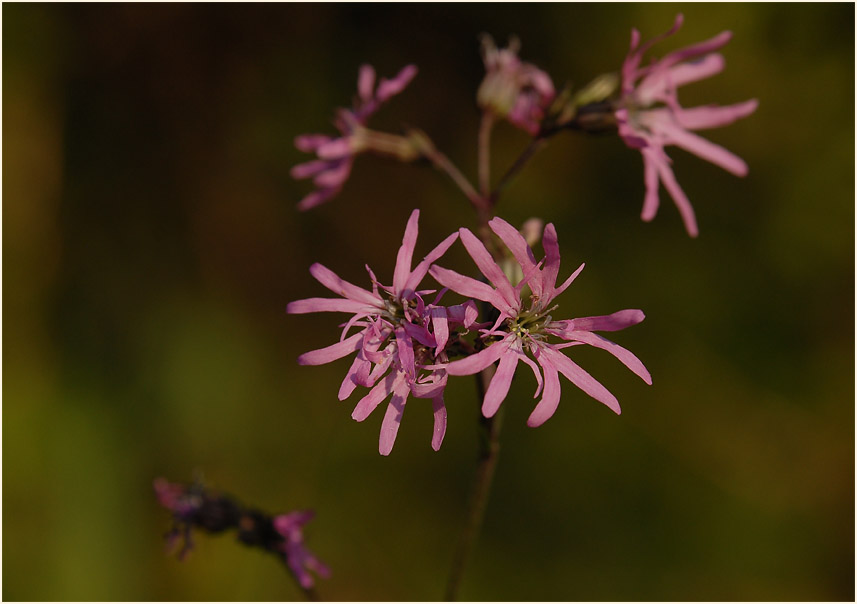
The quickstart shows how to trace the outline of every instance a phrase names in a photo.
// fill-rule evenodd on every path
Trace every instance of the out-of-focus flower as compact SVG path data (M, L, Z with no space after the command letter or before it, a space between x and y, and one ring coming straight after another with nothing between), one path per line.
M445 360L444 349L448 343L450 325L472 326L478 317L474 303L446 307L438 306L439 298L429 305L424 302L423 296L434 292L417 290L433 262L440 258L458 237L458 232L450 235L430 252L415 268L411 268L418 231L419 210L414 210L409 219L397 258L391 287L381 285L367 266L372 283L371 292L343 280L321 264L311 265L310 272L319 282L343 298L312 298L289 303L287 312L297 314L320 312L342 312L354 315L344 324L340 341L330 346L301 355L297 361L303 365L325 364L356 352L356 356L340 387L339 400L345 400L359 385L372 388L358 403L351 417L361 422L383 401L392 396L382 423L379 448L382 455L388 455L393 447L408 395L432 399L435 419L432 447L439 450L446 430L446 414L442 395L446 380L445 371L436 367L437 360ZM351 328L358 328L357 334L348 335Z
M521 61L517 55L520 45L517 39L512 39L506 49L498 49L490 36L485 35L482 39L483 53L486 74L477 92L477 101L479 106L499 117L508 119L510 123L534 136L538 134L546 111L555 97L555 90L549 75L532 64Z
M342 136L335 137L319 134L308 134L295 137L295 146L302 151L316 154L318 159L294 166L290 172L294 179L312 178L317 189L299 201L298 209L306 210L328 201L339 193L350 174L355 156L370 149L395 155L416 156L417 152L411 148L406 139L368 131L365 127L369 119L387 100L403 91L417 73L417 66L407 65L391 81L384 78L375 86L376 73L371 65L361 65L358 77L358 94L351 109L338 108L334 123Z
M482 411L487 418L493 416L508 393L518 362L523 362L532 369L538 384L535 396L543 395L527 422L531 427L539 426L554 414L560 399L560 373L580 389L618 414L620 407L615 397L601 384L560 351L569 346L587 344L608 351L650 385L651 377L641 361L629 351L592 332L620 330L640 322L645 318L641 310L624 310L610 315L569 320L554 320L551 314L557 307L550 305L573 281L583 268L583 264L557 288L556 282L559 273L560 255L555 228L551 223L545 227L542 238L545 258L538 262L522 234L503 219L495 218L488 225L506 245L519 264L524 278L514 286L479 239L467 229L460 229L460 238L479 269L493 286L438 266L433 266L430 272L439 283L458 293L490 303L499 311L499 316L491 329L481 330L486 347L474 355L449 363L445 369L451 376L476 374L499 360L497 370L485 394ZM527 302L522 299L522 289L528 285L531 293ZM565 340L561 343L548 342L550 336Z
M324 578L328 578L330 574L329 568L307 549L304 540L302 527L314 517L314 511L306 510L277 516L273 518L273 527L282 538L279 548L285 558L286 563L301 586L308 589L314 586L314 580L309 570Z
M639 149L643 157L646 192L642 215L643 221L654 219L659 204L658 189L661 182L674 200L689 234L694 237L699 234L693 209L686 195L676 180L671 167L671 161L663 149L670 145L678 146L738 176L746 176L748 168L743 160L724 148L696 135L692 131L725 126L754 112L759 104L755 99L727 106L709 105L686 109L680 106L676 90L683 85L710 77L722 71L725 65L724 57L715 51L726 45L732 37L731 32L725 31L710 39L670 53L664 57L647 65L642 65L643 56L655 43L675 33L682 26L683 16L679 13L672 28L661 36L641 44L639 30L632 30L630 51L622 65L622 97L615 114L620 135L629 147Z

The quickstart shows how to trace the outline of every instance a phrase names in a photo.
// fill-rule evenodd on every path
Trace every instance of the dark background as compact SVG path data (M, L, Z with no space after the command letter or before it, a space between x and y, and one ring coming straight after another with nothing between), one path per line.
M381 409L362 425L349 419L354 401L335 400L347 361L301 369L296 355L335 341L337 316L286 316L289 300L326 294L307 272L315 260L364 285L366 262L388 283L407 216L421 207L419 254L474 217L459 193L429 168L362 156L340 197L303 215L293 208L310 186L290 179L289 167L307 158L291 146L297 133L330 131L333 108L349 104L362 61L389 76L411 61L421 69L414 83L371 122L393 131L403 122L423 128L468 175L475 173L476 89L483 73L477 34L520 35L523 58L578 86L621 65L633 25L647 38L666 30L680 9L687 25L656 54L732 29L725 73L681 90L684 105L761 100L755 116L705 135L747 159L751 174L742 180L679 150L672 150L676 173L697 211L702 236L690 240L667 193L654 223L638 220L643 198L642 161L616 137L559 136L511 185L498 211L514 224L536 215L556 224L565 263L563 276L584 259L588 268L560 301L564 318L642 307L648 320L614 338L644 359L655 381L649 388L601 350L574 350L575 358L618 396L625 412L619 418L567 384L559 410L542 428L528 429L533 378L517 380L507 401L502 455L484 530L461 596L481 600L854 600L854 8L852 4L524 5L3 5L3 598L15 600L261 600L301 598L278 561L222 538L199 537L197 550L185 564L164 555L161 539L170 522L150 491L154 476L186 481L201 471L209 484L272 512L311 507L319 514L306 531L309 545L335 572L318 589L325 600L440 599L475 463L477 406L470 379L454 380L447 390L450 427L440 453L430 450L430 406L411 402L391 457L376 452ZM495 134L496 169L509 164L526 143L524 134L502 125ZM444 264L468 272L472 266L457 245Z

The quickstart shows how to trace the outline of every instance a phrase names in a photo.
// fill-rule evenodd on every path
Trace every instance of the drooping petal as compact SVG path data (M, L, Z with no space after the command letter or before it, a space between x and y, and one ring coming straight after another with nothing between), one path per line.
M335 293L349 299L361 302L383 309L384 307L383 302L379 297L368 291L352 284L340 278L332 271L319 263L314 263L310 268L311 275L319 281L324 286Z
M339 193L339 189L334 188L332 189L321 189L313 191L303 198L297 205L297 209L300 211L305 211L311 209L328 201Z
M531 427L537 427L541 425L554 414L558 406L560 399L561 389L557 369L545 355L540 355L539 362L542 368L544 375L544 386L542 399L538 403L529 417L526 424Z
M434 425L431 445L433 450L439 451L443 441L447 427L447 413L442 395L432 399Z
M550 297L555 287L559 272L560 264L560 252L556 230L553 224L549 223L544 230L542 238L542 244L546 255L542 272L545 293L546 297Z
M671 121L660 123L658 127L666 135L668 143L678 146L693 154L722 168L737 176L746 176L748 170L746 162L739 157L724 148L682 128Z
M641 215L642 220L647 222L653 220L659 207L659 192L660 180L658 174L657 160L651 153L643 153L644 169L645 196L644 203Z
M542 376L537 364L527 356L525 352L518 346L516 351L520 360L529 366L533 372L534 375L537 382L537 388L534 394L533 398L537 398L542 390L543 384Z
M396 372L392 372L386 376L384 380L376 384L358 403L352 413L352 418L359 422L365 420L371 413L392 391L400 374Z
M513 378L519 357L516 351L507 349L507 352L500 357L500 362L497 370L490 383L485 395L482 406L482 413L487 418L493 417L496 413L507 394Z
M510 346L513 336L511 336L505 340L494 342L482 351L464 358L452 362L446 365L446 370L449 375L459 376L464 375L469 375L477 373L494 363L504 355Z
M657 166L659 176L665 187L673 199L686 227L688 234L692 237L698 237L698 229L693 208L684 192L678 183L670 166L663 163L658 163Z
M393 290L396 297L400 296L411 273L411 266L413 253L418 235L418 228L419 210L415 209L411 214L407 223L401 247L399 248L393 278Z
M363 339L363 332L352 335L347 339L324 348L308 352L303 354L298 357L298 363L301 365L316 365L325 364L341 358L359 349Z
M652 384L651 375L641 361L633 353L619 345L596 334L585 331L576 331L571 334L571 338L601 349L605 350L613 355L629 369L642 379L648 384Z
M362 101L367 102L371 100L373 96L373 91L376 75L374 68L371 65L365 64L360 66L358 77L358 94Z
M561 373L576 386L593 398L606 405L618 415L622 412L617 399L601 384L594 378L570 359L563 354L546 345L542 347L540 354L545 356L557 369Z
M430 315L436 343L435 357L445 348L449 338L449 328L447 314L447 309L444 307L434 307L430 309Z
M360 370L367 362L358 355L354 360L351 366L345 376L340 386L338 393L338 400L343 401L349 397L357 387L357 383L354 378Z
M409 392L409 388L407 382L403 379L397 381L393 391L393 395L387 409L382 423L379 440L379 451L381 455L385 456L389 455L394 445Z
M404 291L415 291L427 273L432 264L439 259L458 238L459 235L457 231L446 238L427 255L424 258L410 274L407 279L404 286Z

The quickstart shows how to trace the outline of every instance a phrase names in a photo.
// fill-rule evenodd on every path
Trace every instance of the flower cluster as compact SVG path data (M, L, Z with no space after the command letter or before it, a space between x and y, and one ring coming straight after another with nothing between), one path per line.
M725 31L710 39L673 52L647 65L642 65L643 55L657 42L675 33L683 24L683 16L679 13L672 28L661 36L642 44L639 31L632 30L630 51L622 66L622 97L615 114L620 135L629 147L639 149L643 157L646 192L642 215L643 220L653 220L659 206L658 187L662 182L675 202L689 234L694 237L699 234L693 209L686 195L676 180L663 147L676 145L738 176L745 176L748 171L746 163L739 157L720 146L696 135L692 131L728 125L753 113L759 104L755 99L727 106L709 105L686 109L678 103L677 89L686 84L707 78L721 72L725 67L724 57L715 51L728 44L732 32Z
M391 81L383 78L375 87L376 73L371 65L362 65L359 70L358 81L358 94L351 109L338 108L334 123L342 136L336 138L320 134L309 134L298 136L295 140L295 145L300 151L317 154L317 159L294 166L290 172L294 179L312 178L317 188L299 202L298 209L307 210L328 201L339 193L350 175L355 156L371 147L371 136L365 128L369 118L390 98L402 92L418 72L415 65L407 65Z
M560 259L555 229L551 223L544 228L543 243L546 257L538 263L524 236L503 219L495 218L488 224L510 252L523 279L514 285L477 237L465 227L445 239L412 270L412 258L416 242L419 211L415 210L409 219L397 259L391 286L381 285L367 266L373 290L366 290L343 280L318 263L309 270L320 283L343 298L312 298L289 303L289 313L342 312L353 315L343 326L340 342L299 356L302 365L324 364L357 353L338 393L342 401L360 385L371 389L357 404L351 417L362 422L384 400L392 394L381 428L379 451L383 456L391 452L409 394L432 400L435 420L432 448L439 450L448 421L442 394L449 376L474 374L499 361L499 367L485 395L482 410L486 418L494 415L507 394L518 360L532 367L542 398L527 423L538 427L553 414L560 399L559 373L589 395L620 413L616 398L560 350L582 343L607 350L648 383L652 381L644 366L632 353L592 332L616 331L640 322L645 317L640 310L624 310L611 315L569 320L554 320L551 314L557 307L550 305L572 282L583 266L557 287ZM459 274L434 264L458 238L491 285ZM423 278L429 273L445 288L428 304L425 297L436 291L419 289ZM497 312L492 321L479 322L476 300L489 303ZM447 288L469 298L462 304L443 306L439 303ZM473 330L479 334L472 344L465 337ZM550 338L562 340L560 344L550 343Z
M200 484L189 484L172 483L162 478L154 480L154 490L160 504L173 514L173 527L166 536L168 547L172 547L180 537L183 542L178 555L181 560L193 549L192 532L193 526L214 534L236 528L238 541L250 547L258 547L275 555L285 563L303 589L313 588L314 582L309 570L325 578L330 575L329 569L306 548L301 527L314 517L313 511L299 511L273 517L258 510L246 508L230 497L207 490Z

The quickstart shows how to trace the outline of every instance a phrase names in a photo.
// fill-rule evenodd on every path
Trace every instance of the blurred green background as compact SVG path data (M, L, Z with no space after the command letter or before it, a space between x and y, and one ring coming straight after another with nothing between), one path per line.
M335 572L318 589L325 600L430 600L441 599L475 463L477 406L471 379L454 380L448 389L449 429L441 452L430 450L430 406L411 401L392 456L376 452L382 410L360 425L335 395L348 362L298 368L297 354L335 341L337 315L287 316L288 301L327 293L307 273L315 260L364 285L366 262L388 282L408 213L421 207L420 254L459 226L474 226L472 212L450 183L427 167L362 156L340 197L303 215L293 208L311 185L290 179L289 167L308 158L291 145L297 133L330 131L333 108L349 104L362 61L389 77L407 62L420 66L418 79L371 122L378 129L396 129L403 122L423 128L468 175L475 173L476 89L483 73L477 35L521 36L524 58L577 85L621 65L633 25L649 37L667 30L680 9L687 25L656 54L733 29L725 73L681 90L684 105L761 100L755 116L706 136L746 158L751 174L743 180L676 149L675 171L696 209L702 236L689 239L666 192L656 221L642 224L642 161L616 137L559 136L511 185L498 211L514 224L536 215L556 224L567 273L584 259L588 268L559 302L567 318L642 307L648 320L614 338L643 358L655 380L649 388L603 351L574 349L574 357L618 396L625 410L621 418L566 384L560 409L542 428L526 428L534 382L525 374L507 399L502 453L484 530L463 587L463 598L486 600L854 600L854 6L850 4L526 5L3 5L3 599L21 600L288 600L302 597L277 560L221 537L198 536L198 548L184 564L164 554L161 538L171 522L150 491L156 475L184 482L200 470L210 485L271 512L313 507L319 515L307 530L308 544ZM495 169L508 165L527 142L523 134L504 125L496 130ZM464 271L473 267L457 245L443 264Z

